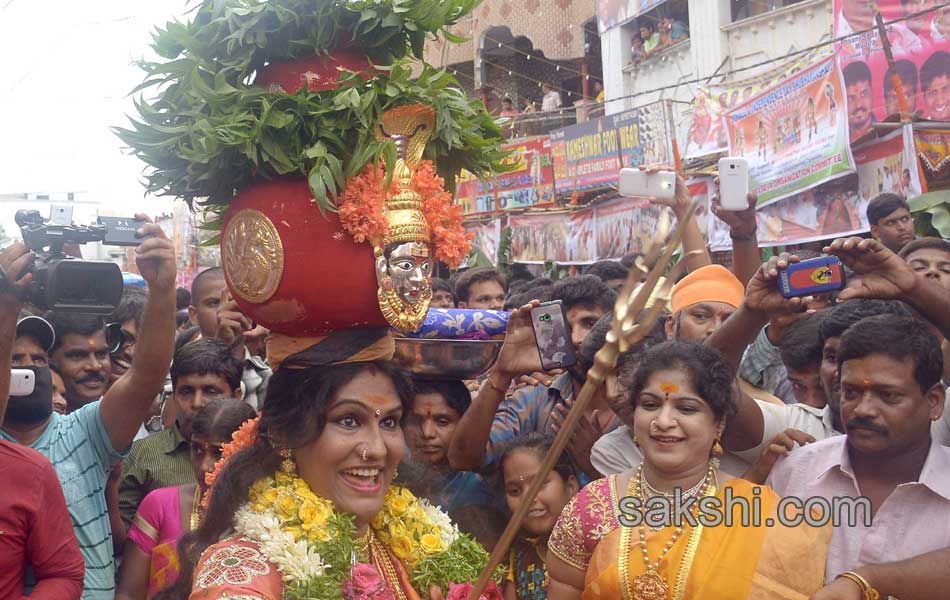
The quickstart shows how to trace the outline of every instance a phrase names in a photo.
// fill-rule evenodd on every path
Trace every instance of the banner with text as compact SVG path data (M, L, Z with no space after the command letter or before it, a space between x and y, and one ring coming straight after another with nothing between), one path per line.
M921 195L922 191L914 148L912 127L909 123L901 129L881 138L854 147L853 152L857 170L858 190L862 203L865 208L870 200L881 193L887 192L894 193L906 199Z
M550 135L556 191L559 196L569 195L575 192L605 187L616 183L620 166L617 131L613 126L613 117L605 117L553 131Z
M550 138L547 136L529 139L516 143L503 145L503 149L512 152L506 162L517 165L515 170L495 178L480 181L464 170L458 181L455 201L463 207L463 214L491 212L496 210L495 204L497 198L498 210L524 208L554 202L554 171L552 166Z
M765 89L772 87L789 76L813 64L818 60L832 54L829 48L814 50L759 76L741 81L706 86L698 89L693 104L693 117L691 122L684 157L690 159L727 151L728 147L728 138L723 122L723 117L726 113Z
M556 194L564 200L576 192L610 187L616 184L620 167L634 167L643 164L666 163L672 162L672 147L673 132L671 102L661 101L627 111L561 129L551 133L551 151Z
M935 8L914 18L903 19L932 6L933 2L909 2L905 0L876 0L886 26L886 34L892 49L896 72L907 99L909 112L921 111L923 118L940 121L950 121L950 7ZM875 26L872 2L868 0L833 0L834 37L851 36L835 44L847 90L848 117L851 140L856 140L871 131L871 124L899 112L898 98L879 34Z
M845 117L841 74L833 57L829 57L787 79L780 84L758 95L726 115L730 155L747 157L750 165L750 190L757 194L760 207L788 197L854 171Z
M621 167L635 167L645 164L673 164L672 141L675 135L672 116L672 104L668 101L660 101L607 117L612 120L611 126L617 130Z

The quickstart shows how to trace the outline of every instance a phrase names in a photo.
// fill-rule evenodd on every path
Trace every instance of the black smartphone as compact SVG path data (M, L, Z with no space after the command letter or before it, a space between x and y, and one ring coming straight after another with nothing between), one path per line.
M124 217L113 217L99 216L98 223L106 228L103 244L115 246L137 246L143 242L146 238L142 237L136 237L136 232L148 222L140 219Z
M530 316L541 361L542 367L545 371L569 367L576 363L576 356L562 302L557 300L541 304L531 310Z

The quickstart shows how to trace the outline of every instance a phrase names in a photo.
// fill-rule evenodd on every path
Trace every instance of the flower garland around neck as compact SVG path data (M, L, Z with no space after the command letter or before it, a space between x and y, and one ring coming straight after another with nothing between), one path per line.
M236 532L258 544L263 554L281 571L285 587L283 598L287 600L340 598L352 574L367 565L354 562L354 525L352 516L335 512L332 502L316 495L303 479L279 471L272 476L259 479L250 489L249 501L236 512L234 523ZM371 524L375 536L405 565L414 589L427 592L434 585L447 590L475 580L488 559L487 552L476 542L459 531L446 515L423 499L418 499L407 489L391 486L386 494L383 508Z

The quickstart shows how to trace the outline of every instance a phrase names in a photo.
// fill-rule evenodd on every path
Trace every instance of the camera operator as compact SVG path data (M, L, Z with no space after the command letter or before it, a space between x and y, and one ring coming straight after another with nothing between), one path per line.
M4 438L35 449L49 458L64 488L68 510L86 565L84 599L113 599L115 592L115 573L112 538L104 490L111 467L125 456L156 395L161 391L172 356L175 312L175 259L172 245L158 225L148 223L135 232L138 238L145 238L134 250L139 271L148 284L148 296L131 368L106 391L100 401L92 401L66 415L51 414L51 398L41 399L28 419L11 420L9 413L1 431ZM6 275L0 283L0 356L10 360L16 321L24 290L33 275L26 270L33 257L22 244L15 244L0 253L0 264ZM82 398L91 397L97 386L80 384L71 391L75 403L78 389ZM9 371L0 368L0 390L9 389ZM67 339L54 353L68 348ZM86 340L84 350L97 345ZM103 368L104 379L108 377L108 368ZM73 375L73 384L80 380Z

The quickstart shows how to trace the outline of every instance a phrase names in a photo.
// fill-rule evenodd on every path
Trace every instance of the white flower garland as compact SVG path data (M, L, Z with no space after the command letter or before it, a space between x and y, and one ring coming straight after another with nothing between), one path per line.
M296 540L293 535L282 530L276 513L270 507L262 513L257 512L246 502L236 513L234 521L236 531L259 545L262 554L280 570L284 583L292 583L322 576L326 566L321 557L306 540Z
M440 507L434 506L428 502L425 498L418 498L418 502L431 522L439 528L442 541L447 548L458 539L460 533L457 527L451 520L447 513L443 512Z

